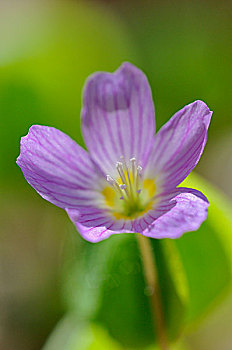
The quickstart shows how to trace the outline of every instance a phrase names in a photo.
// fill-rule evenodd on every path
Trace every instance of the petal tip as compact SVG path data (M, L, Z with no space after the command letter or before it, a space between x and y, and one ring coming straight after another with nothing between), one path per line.
M199 108L204 109L209 113L211 113L212 115L213 111L211 111L207 104L203 101L199 99L200 100L195 100L192 104L192 105L196 104Z

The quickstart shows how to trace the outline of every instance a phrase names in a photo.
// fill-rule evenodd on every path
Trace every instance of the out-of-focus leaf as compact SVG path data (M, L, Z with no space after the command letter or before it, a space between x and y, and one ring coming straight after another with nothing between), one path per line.
M116 244L112 247L109 259L107 263L107 272L105 280L102 285L102 291L100 307L97 313L97 320L107 327L111 335L122 343L125 347L136 347L140 348L154 341L153 328L154 328L149 304L148 293L144 281L142 268L137 244L135 236L127 235L116 237L114 240Z
M125 349L121 345L111 338L107 330L100 326L95 323L80 323L76 317L71 314L67 314L58 324L53 332L41 350L107 350L121 350ZM170 350L187 350L186 344L178 343L172 345ZM153 346L147 347L142 347L143 350L159 350L159 347Z
M174 241L165 239L161 241L154 240L150 240L156 255L157 264L161 289L161 293L163 300L164 309L166 313L166 325L168 328L169 336L170 340L176 340L182 329L186 311L186 307L188 304L188 300L189 294L187 281L184 268ZM160 244L160 249L157 249L157 244ZM163 263L165 265L165 269L161 267Z
M60 321L51 335L42 350L102 350L106 349L115 350L122 350L122 347L114 340L110 337L106 330L98 325L94 324L83 323L79 322L75 316L71 314L68 314Z

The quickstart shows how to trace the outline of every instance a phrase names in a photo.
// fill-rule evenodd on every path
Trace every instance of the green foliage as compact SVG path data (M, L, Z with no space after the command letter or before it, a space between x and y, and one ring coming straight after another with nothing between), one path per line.
M103 350L107 349L114 350L121 350L126 349L120 345L120 344L110 337L107 331L103 328L95 323L89 323L91 324L77 322L78 321L73 314L69 314L61 320L53 333L49 338L43 349L44 350ZM179 342L172 345L170 350L187 350L187 346ZM145 350L160 350L155 346L153 345L149 347L143 348L141 349Z
M78 321L73 314L69 314L64 318L60 321L53 334L52 334L43 348L43 350L94 350L107 349L118 350L123 349L115 341L111 339L105 330L98 326L92 324L82 323Z

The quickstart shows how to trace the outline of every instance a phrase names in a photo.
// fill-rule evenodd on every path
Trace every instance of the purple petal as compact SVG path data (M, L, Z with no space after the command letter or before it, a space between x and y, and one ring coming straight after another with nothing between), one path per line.
M177 238L184 234L185 232L194 231L198 229L207 216L207 209L209 205L207 198L200 192L196 190L192 189L184 188L177 188L173 193L173 197L172 201L176 203L171 210L167 212L156 220L147 228L141 233L146 236L154 238Z
M203 151L206 141L207 135L207 131L212 113L204 102L200 101L196 101L186 106L174 115L160 130L155 137L154 145L149 160L147 169L147 176L155 177L157 185L166 189L170 189L174 188L182 182L185 178L193 169L196 165Z
M157 202L158 204L155 209L150 210L147 214L137 219L132 220L128 219L124 219L116 220L107 209L102 209L94 207L90 207L82 208L81 212L75 209L66 209L67 212L70 218L76 226L81 235L87 240L93 242L100 241L108 237L113 234L124 233L129 233L142 232L148 227L159 217L175 206L176 202L172 201L174 193L170 193L172 194L162 196Z
M112 235L121 233L132 232L125 229L125 225L122 222L118 223L111 219L113 218L105 214L105 216L100 218L101 217L93 216L88 220L84 219L83 220L84 216L80 214L77 210L73 209L66 209L67 214L75 225L77 229L83 238L88 241L95 243L106 239ZM97 219L99 225L96 227ZM112 228L117 228L117 230L112 230Z
M141 165L145 163L153 143L153 138L155 130L155 126L154 109L151 92L146 76L141 71L131 64L125 62L118 70L113 73L97 73L92 75L88 80L84 90L84 102L82 112L82 128L85 142L93 158L106 174L113 174L115 171L115 163L120 160L120 156L124 156L126 161L134 156Z
M153 208L146 213L146 214L141 217L138 218L133 221L133 232L137 232L140 233L147 229L151 225L160 217L170 211L176 204L175 200L173 200L173 196L174 196L173 192L171 192L166 195L165 194L157 197L154 204Z
M69 137L60 131L54 128L45 126L35 125L29 129L29 134L21 139L21 146L20 155L17 160L17 163L20 167L28 183L45 199L62 208L78 208L84 206L94 205L101 200L100 196L97 191L100 179L98 171L89 156L87 152L78 145Z
M158 205L143 216L134 220L116 220L105 210L90 207L81 212L75 209L66 209L69 216L84 239L93 242L98 242L105 239L114 234L125 233L133 233L138 232L146 236L154 238L177 238L187 231L197 230L201 224L206 218L207 214L207 210L209 203L205 196L197 190L185 188L177 188L166 195L164 194L160 196Z

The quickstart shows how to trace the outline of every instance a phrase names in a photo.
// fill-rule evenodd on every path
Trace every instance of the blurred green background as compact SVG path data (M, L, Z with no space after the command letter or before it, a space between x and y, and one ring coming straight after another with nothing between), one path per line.
M46 202L27 184L15 162L19 152L20 137L26 134L31 124L42 124L56 127L67 133L79 143L84 145L80 130L80 115L82 87L88 75L98 70L113 71L125 60L135 64L147 74L153 93L158 128L183 106L197 99L205 101L214 112L206 149L196 170L201 176L193 175L186 184L204 191L211 201L208 219L196 233L190 233L176 241L152 241L158 255L160 279L170 340L175 340L181 335L181 343L174 344L172 349L231 349L232 300L231 293L232 239L230 199L232 195L231 172L232 168L231 153L232 125L231 110L232 48L231 44L232 26L231 18L232 4L228 1L132 1L18 0L1 0L0 5L0 184L1 191L0 240L0 350L37 350L132 349L155 349L148 300L135 238L129 235L123 235L95 245L82 241L63 211Z

